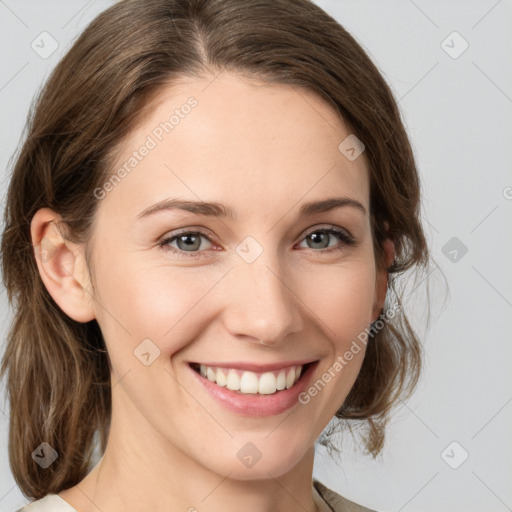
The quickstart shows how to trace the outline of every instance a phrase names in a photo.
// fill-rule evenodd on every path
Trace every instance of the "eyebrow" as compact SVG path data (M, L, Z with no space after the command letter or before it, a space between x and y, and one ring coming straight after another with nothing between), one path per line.
M233 209L220 203L214 202L210 202L183 200L169 198L161 201L147 208L137 215L137 219L141 219L161 211L168 210L182 210L201 215L216 217L236 219L236 214ZM323 213L341 207L352 207L360 211L366 215L366 208L358 201L354 199L345 197L338 197L305 203L299 208L299 216L311 216L318 213Z

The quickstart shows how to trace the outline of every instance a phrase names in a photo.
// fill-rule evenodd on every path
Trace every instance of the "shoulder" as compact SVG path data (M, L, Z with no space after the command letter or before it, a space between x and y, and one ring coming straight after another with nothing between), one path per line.
M59 496L55 494L49 494L43 498L39 500L34 501L15 511L16 512L78 512L72 506Z
M330 508L334 512L377 512L355 503L345 498L328 488L316 479L313 479L313 486L316 490L322 499Z

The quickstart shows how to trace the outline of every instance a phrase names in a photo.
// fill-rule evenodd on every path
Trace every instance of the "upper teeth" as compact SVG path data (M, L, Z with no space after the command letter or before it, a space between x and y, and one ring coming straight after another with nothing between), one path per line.
M279 370L275 372L266 372L262 374L258 374L250 371L238 371L233 369L225 368L211 367L201 364L200 367L200 373L204 377L220 386L246 394L252 393L267 394L272 394L278 391L291 388L299 378L303 367L302 365L294 366Z

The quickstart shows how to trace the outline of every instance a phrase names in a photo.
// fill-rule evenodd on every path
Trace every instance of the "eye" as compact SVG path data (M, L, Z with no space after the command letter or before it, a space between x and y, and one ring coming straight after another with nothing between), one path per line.
M312 249L318 249L322 250L317 252L327 253L338 250L342 250L346 246L350 246L355 245L355 240L349 233L342 229L331 227L329 228L317 228L307 234L304 238L304 240L307 244L307 248ZM341 243L336 244L336 237ZM334 239L334 245L330 244Z
M169 250L176 253L191 253L184 256L197 257L201 255L201 251L209 248L213 245L207 235L198 231L185 231L167 238L157 243L165 250ZM206 245L202 242L206 240Z

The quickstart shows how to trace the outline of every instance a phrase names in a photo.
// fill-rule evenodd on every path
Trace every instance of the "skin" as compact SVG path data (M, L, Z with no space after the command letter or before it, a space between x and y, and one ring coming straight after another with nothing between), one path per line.
M41 277L51 296L67 315L81 323L96 318L104 336L111 363L113 412L110 436L104 457L81 483L59 494L80 512L156 510L238 511L242 502L246 512L315 511L311 485L315 441L345 399L362 365L364 347L308 405L297 404L278 416L254 417L235 414L214 401L190 372L188 361L249 361L263 364L307 358L320 360L311 382L317 381L367 326L378 317L385 299L388 273L376 270L369 217L369 175L364 155L350 162L337 147L350 132L332 108L312 93L286 85L266 84L224 71L218 77L186 78L161 91L152 109L120 147L117 163L120 167L170 113L193 95L199 103L99 204L89 248L92 266L90 278L84 257L86 245L74 245L64 239L57 228L58 214L46 208L39 210L31 223L33 245L50 240L55 249L52 258L37 261ZM211 217L178 210L167 210L137 221L137 215L150 206L169 197L189 200L216 201L234 209L237 219ZM367 213L349 205L307 217L297 216L303 202L344 196L362 203ZM196 259L174 241L170 244L175 253L156 244L183 228L205 231ZM324 235L325 246L339 249L328 253L306 235L332 226L348 230L357 243L349 247L335 235ZM150 338L161 354L147 367L132 353L143 339ZM264 252L250 265L235 250L248 235L257 241ZM237 451L249 442L257 446L263 457L249 469L238 460ZM390 262L394 255L390 240L385 246Z

